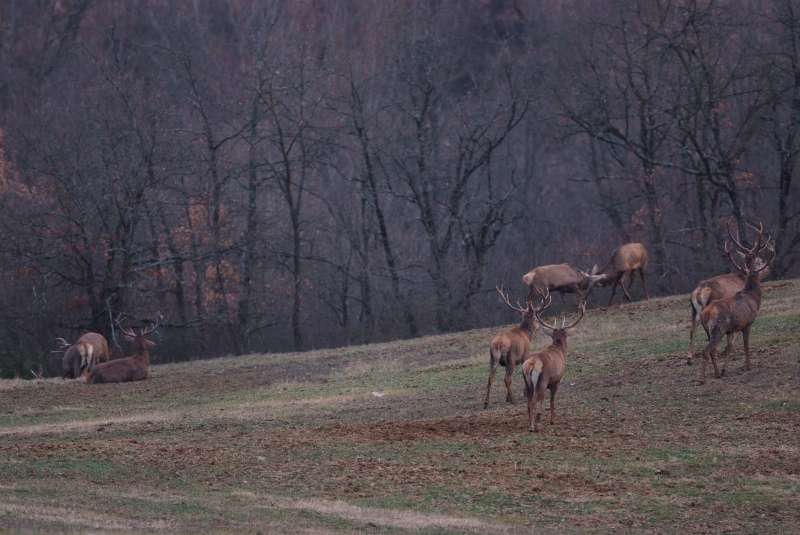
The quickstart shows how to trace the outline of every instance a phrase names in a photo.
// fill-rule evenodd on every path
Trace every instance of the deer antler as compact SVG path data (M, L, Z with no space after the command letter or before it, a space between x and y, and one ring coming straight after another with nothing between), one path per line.
M740 250L746 254L751 254L755 251L755 247L749 248L742 244L737 238L733 236L731 229L730 220L727 226L727 232L731 240Z
M764 236L764 229L763 222L759 222L757 226L749 221L745 221L745 224L756 232L756 238L752 247L746 247L738 240L734 238L729 222L727 231L730 238L739 250L739 254L744 257L744 266L738 264L731 253L730 243L726 240L725 245L725 253L736 269L743 273L748 274L753 271L758 272L765 270L774 259L775 255L774 243L770 235ZM766 249L771 252L769 260L764 262L763 266L755 270L753 268L753 259Z
M762 259L763 263L764 262L762 267L756 270L757 274L761 272L768 268L774 259L776 255L775 247L773 242L770 240L766 242L765 248L770 252L769 260Z
M562 329L570 329L576 326L583 319L585 315L586 305L585 299L579 306L579 310L580 314L576 320L567 326L562 324ZM563 322L566 323L566 316L565 314Z
M151 327L146 329L142 328L139 335L143 337L151 334L156 331L160 324L163 316L159 311L156 321L152 322Z
M131 338L143 337L151 334L157 329L160 324L161 320L163 319L163 315L159 311L157 318L155 322L151 322L151 326L148 328L141 328L138 333L134 328L129 329L122 326L120 322L122 315L118 316L118 318L115 322L123 334Z
M746 274L747 270L739 264L737 262L733 256L729 240L725 240L724 245L724 249L725 255L738 271Z
M123 315L121 312L114 321L121 332L126 336L130 338L135 338L137 335L134 330L130 329L124 327L121 322L123 317Z
M541 301L539 305L534 312L537 321L543 326L551 330L557 330L558 328L556 325L548 323L541 318L541 313L549 307L552 301L552 298L549 292L549 289L545 288L544 294L538 287L534 287L535 292L541 296Z
M59 343L60 349L65 349L69 348L72 345L63 338L59 337L55 340Z
M532 305L529 300L524 308L517 300L516 305L511 304L508 293L498 286L496 289L502 301L510 308L521 314L524 314L530 311Z

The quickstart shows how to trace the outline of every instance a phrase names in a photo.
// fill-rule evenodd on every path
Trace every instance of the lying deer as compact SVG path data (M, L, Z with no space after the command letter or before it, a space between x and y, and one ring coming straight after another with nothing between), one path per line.
M578 309L580 313L577 319L569 325L566 325L566 316L563 317L560 327L555 324L549 324L542 319L540 315L551 304L551 296L546 290L542 295L541 303L534 313L536 320L542 327L550 332L552 344L538 352L534 353L524 361L522 367L528 410L529 431L538 432L538 424L543 410L544 394L545 389L550 389L550 424L554 424L555 407L554 402L560 382L564 375L567 355L567 337L574 334L574 328L583 318L585 314L586 302L581 303Z
M120 330L126 338L132 342L135 351L133 355L97 365L88 372L86 383L113 383L143 380L149 377L149 366L150 360L149 349L157 345L146 337L153 333L158 327L159 322L157 321L148 329L141 329L138 333L134 330L128 330L119 325Z
M590 273L574 268L568 264L560 264L539 266L525 274L522 278L522 283L530 289L529 299L533 298L537 290L541 291L546 290L550 292L556 291L562 294L567 293L574 293L578 303L584 302L595 284L606 279L606 275L597 273L597 265Z
M689 336L689 345L687 359L687 364L691 366L693 357L693 337L703 308L713 301L733 296L745 287L745 277L739 272L718 275L701 281L690 294L691 314L691 324ZM769 274L769 268L759 256L754 262L757 269L765 268L759 274L759 280L763 281ZM726 347L725 352L729 351Z
M488 407L491 387L493 382L498 364L505 368L505 384L507 392L506 401L513 404L514 399L511 387L513 373L517 365L522 363L528 354L530 343L534 338L538 329L538 325L534 320L534 313L532 304L529 300L524 308L519 303L512 305L508 296L502 289L496 288L501 298L506 305L520 314L521 321L519 326L501 332L492 339L490 346L489 374L484 405L484 409Z
M646 299L649 299L645 278L645 272L648 262L648 252L642 243L627 243L616 249L607 265L599 272L603 277L596 285L605 286L612 283L612 293L608 305L612 305L615 295L617 286L621 287L625 298L630 302L631 298L629 291L633 284L634 272L639 273ZM624 283L624 277L627 273L630 286L626 289Z
M729 240L724 243L725 253L731 263L744 276L744 288L732 296L713 301L700 313L700 321L708 337L708 344L704 350L700 384L705 383L707 361L710 359L714 368L716 379L725 374L725 361L721 373L717 363L717 346L724 334L727 338L727 344L723 356L727 357L732 345L732 338L737 331L742 333L745 356L744 370L749 370L751 366L749 344L750 329L757 316L760 307L762 291L761 286L761 273L765 271L776 255L769 237L763 238L763 223L757 227L747 224L757 232L755 244L751 247L746 247L736 239L728 228ZM731 250L731 241L735 245L744 261L741 265L737 262ZM758 263L760 253L766 249L772 254L768 260Z
M108 343L105 337L99 333L89 332L84 334L72 345L63 338L56 339L64 351L62 359L62 378L77 378L83 374L85 374L98 363L108 361L110 353Z

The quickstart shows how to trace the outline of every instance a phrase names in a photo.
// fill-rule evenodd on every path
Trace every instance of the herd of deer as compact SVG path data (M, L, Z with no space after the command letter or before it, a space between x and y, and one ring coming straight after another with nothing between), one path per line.
M126 339L132 343L134 353L126 357L110 360L110 354L108 342L104 336L98 333L90 332L83 334L74 344L70 344L63 338L57 339L64 351L62 359L62 379L83 377L87 383L113 383L135 381L146 379L149 375L149 366L150 362L149 349L156 345L148 337L158 329L159 321L155 321L150 328L142 328L138 332L134 329L126 329L117 323L120 330Z
M605 268L599 272L596 266L588 273L564 264L539 266L523 276L522 281L530 290L524 307L520 303L512 304L507 293L497 288L502 301L522 316L519 326L503 331L491 340L489 370L484 407L488 407L491 388L498 365L505 367L506 402L515 403L511 386L514 369L521 363L527 401L529 430L537 433L543 409L545 390L550 390L550 424L555 420L555 397L566 367L567 339L585 315L586 300L593 287L614 284L609 304L613 303L617 286L621 287L626 300L631 301L629 292L635 272L639 273L646 298L645 271L648 259L646 248L641 243L629 243L618 248ZM705 384L707 362L711 360L717 379L725 374L725 363L720 371L717 361L717 347L723 335L727 337L727 344L722 356L728 357L735 333L742 332L745 355L745 369L750 370L749 333L758 313L761 301L761 284L775 255L774 245L769 236L764 237L763 223L757 226L747 223L757 234L753 246L747 247L728 230L729 240L724 241L724 253L736 271L701 281L691 294L691 325L687 365L692 363L692 345L698 318L708 337L708 343L704 350L700 384ZM559 324L546 322L540 315L551 305L551 291L577 294L578 318L567 326L565 315ZM550 334L551 344L537 352L530 353L530 346L541 326ZM631 282L626 290L624 282L625 274ZM767 251L767 260L760 256Z
M506 402L515 403L511 386L514 369L521 363L527 401L529 430L536 432L543 410L545 390L550 390L550 424L554 423L556 394L566 368L568 338L585 315L587 298L594 286L613 285L609 306L613 303L617 286L621 287L625 299L631 300L629 290L633 283L634 274L638 272L647 298L645 271L648 261L647 251L641 243L629 243L618 248L604 269L599 271L596 264L590 272L578 270L567 264L539 266L523 276L522 281L530 289L524 306L512 303L507 293L497 288L502 301L522 316L519 326L503 331L490 341L490 366L484 408L488 407L492 385L498 365L505 367ZM725 373L724 362L721 372L717 363L717 346L724 334L728 341L722 356L728 357L735 333L742 332L746 359L745 370L750 368L749 336L751 327L757 316L761 299L761 280L767 273L775 254L771 238L764 236L763 225L748 225L757 232L754 244L748 248L728 230L729 238L724 244L724 252L737 272L701 281L691 294L691 324L687 364L692 362L692 345L698 317L709 339L704 351L700 384L705 382L707 361L711 360L717 379ZM122 327L117 320L120 330L134 347L134 355L111 360L108 343L101 334L91 332L83 335L73 345L59 338L63 350L62 369L64 378L84 377L87 383L113 383L143 380L149 376L149 349L155 345L148 337L159 327L156 321L150 328L137 331ZM559 323L549 323L540 316L550 305L553 291L576 294L578 317L568 325L565 315ZM551 338L551 344L537 352L530 352L530 346L540 328L546 330ZM760 256L766 250L770 255L767 261ZM624 283L626 274L630 282L627 289Z

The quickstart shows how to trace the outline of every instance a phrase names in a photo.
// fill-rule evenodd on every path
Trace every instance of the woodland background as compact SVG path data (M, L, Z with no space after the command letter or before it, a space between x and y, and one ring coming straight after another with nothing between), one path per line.
M701 278L728 270L718 248L726 224L762 219L777 242L774 277L797 276L800 257L800 203L796 177L800 143L800 4L795 1L383 0L1 0L0 15L0 376L58 371L52 365L56 335L72 340L88 328L109 334L109 315L125 312L132 323L164 314L157 361L361 343L512 321L512 314L496 300L494 285L503 284L521 297L521 275L537 264L567 261L585 269L604 262L620 242L643 241L650 250L649 282L654 294L687 291Z

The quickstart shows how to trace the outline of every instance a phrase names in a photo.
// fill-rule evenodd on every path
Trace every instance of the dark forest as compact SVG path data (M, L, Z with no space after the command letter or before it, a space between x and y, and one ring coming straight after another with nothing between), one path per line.
M394 339L509 322L514 319L495 293L497 284L522 297L521 276L535 265L568 262L582 269L604 264L618 244L637 240L649 247L649 286L653 296L689 291L699 279L728 270L720 245L728 226L743 230L748 221L762 221L776 243L772 278L797 276L800 259L800 188L795 177L800 156L800 3L790 0L757 1L421 0L382 1L262 0L3 0L0 4L0 285L0 377L52 373L56 336L72 340L87 329L107 334L119 313L137 323L163 316L157 362L259 352L290 351Z

